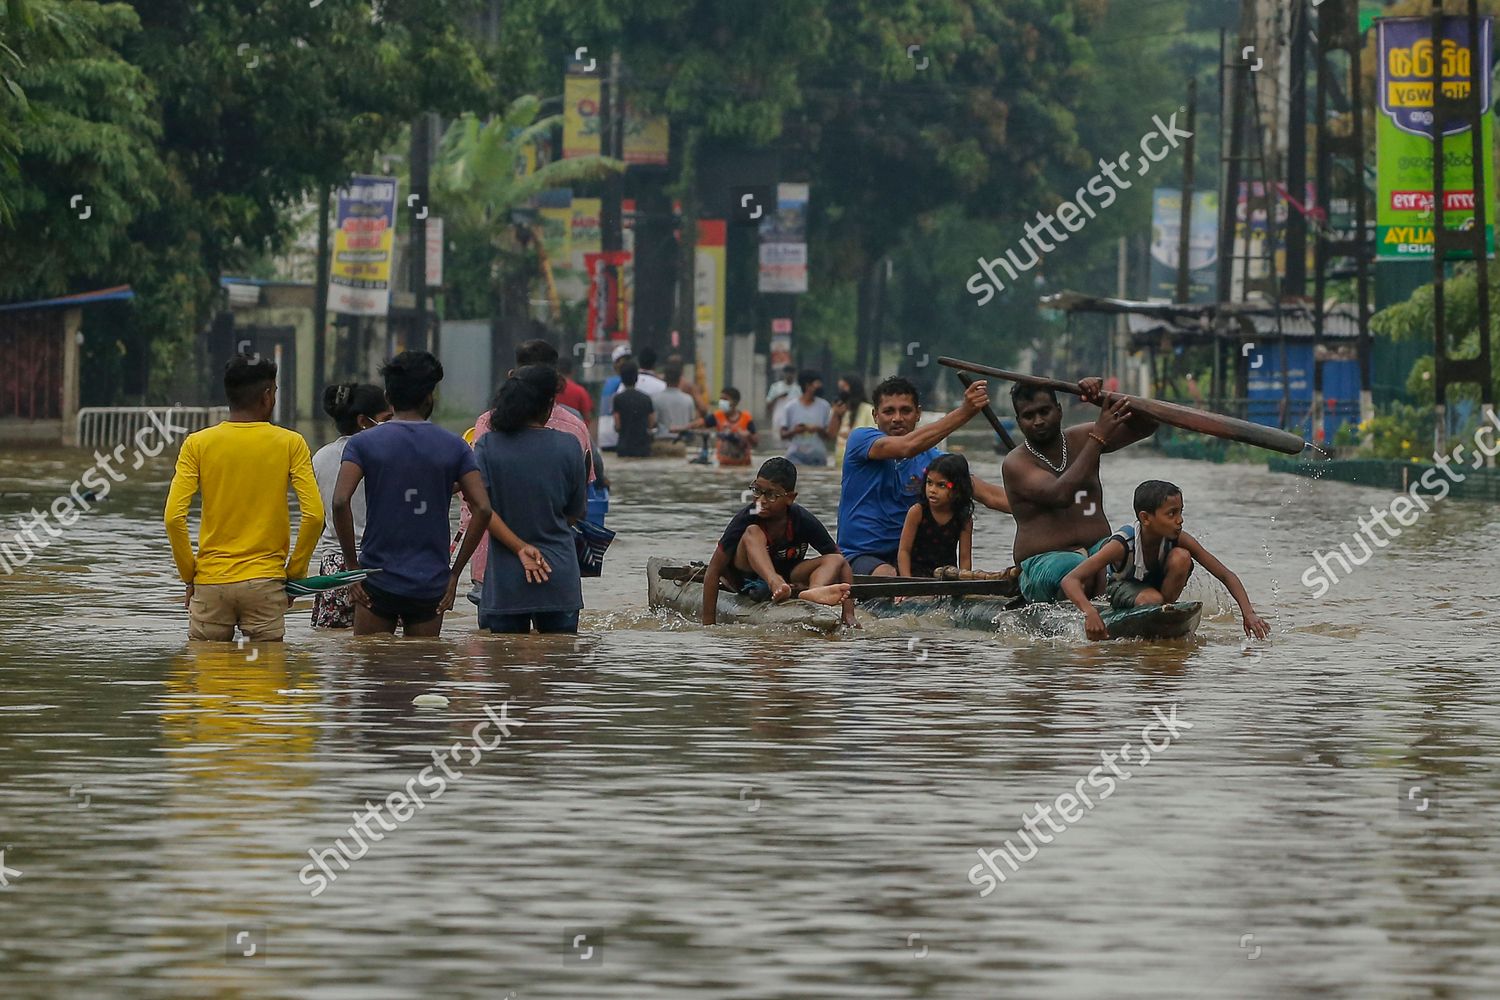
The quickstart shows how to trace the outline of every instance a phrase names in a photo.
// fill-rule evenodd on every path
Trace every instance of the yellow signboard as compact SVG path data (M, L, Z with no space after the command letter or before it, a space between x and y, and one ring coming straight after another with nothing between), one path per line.
M601 154L600 79L592 76L569 75L565 78L564 107L563 155L566 158Z

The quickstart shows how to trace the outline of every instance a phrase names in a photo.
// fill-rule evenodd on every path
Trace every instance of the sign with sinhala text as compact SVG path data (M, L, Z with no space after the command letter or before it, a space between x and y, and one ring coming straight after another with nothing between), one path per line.
M389 176L355 175L347 186L338 190L336 226L329 269L328 310L350 315L383 316L389 312L397 197L397 179Z
M1466 97L1477 79L1480 88L1485 183L1493 190L1493 118L1488 112L1490 96L1492 18L1482 17L1478 45L1470 47L1467 18L1455 16L1445 18L1441 47L1434 47L1429 18L1388 18L1377 21L1378 42L1377 117L1377 257L1426 260L1433 256L1435 213L1433 158L1433 137L1440 132L1444 159L1444 223L1449 230L1475 226L1475 191L1470 128L1460 118L1436 122L1433 105L1432 76L1435 65L1440 71L1444 95ZM1491 207L1486 238L1487 254L1494 253L1494 213Z

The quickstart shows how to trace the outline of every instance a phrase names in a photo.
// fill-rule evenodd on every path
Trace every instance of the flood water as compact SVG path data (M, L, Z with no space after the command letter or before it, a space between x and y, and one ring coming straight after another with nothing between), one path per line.
M0 840L9 887L0 889L0 997L489 997L1455 997L1491 995L1500 975L1500 689L1494 657L1500 628L1500 511L1447 499L1318 601L1299 580L1314 552L1352 539L1358 516L1392 499L1383 491L1274 475L1261 468L1163 460L1141 450L1105 459L1107 514L1124 524L1137 482L1166 477L1185 488L1187 528L1242 577L1274 635L1246 648L1232 601L1199 569L1188 594L1209 604L1195 641L1147 645L962 632L913 619L876 622L851 635L700 626L645 608L647 557L707 558L747 476L668 460L612 463L614 543L603 580L586 582L583 634L576 638L482 638L464 601L438 641L361 640L312 632L301 603L282 646L191 645L160 517L171 469L166 457L139 470L0 588ZM1102 760L1175 704L1180 734L982 897L967 874L985 851L1013 842L1031 809L1077 787ZM298 873L338 838L354 853L353 816L406 787L454 743L470 748L441 793L381 835L315 897ZM0 521L7 541L25 510L45 507L92 463L82 450L0 453ZM985 511L976 526L976 566L1007 567L1013 527ZM838 494L834 473L804 473L800 500L832 525ZM519 727L476 761L470 732L502 705ZM428 692L451 700L436 710L411 704ZM976 471L998 479L998 459L982 456Z

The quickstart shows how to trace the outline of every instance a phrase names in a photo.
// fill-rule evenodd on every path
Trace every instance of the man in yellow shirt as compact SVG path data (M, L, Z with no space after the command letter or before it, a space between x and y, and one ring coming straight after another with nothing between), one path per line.
M231 413L225 422L187 436L179 455L165 510L166 529L180 577L187 586L183 604L190 612L189 639L231 641L236 627L251 641L280 641L284 636L284 615L291 602L285 591L285 580L304 577L325 520L307 443L299 434L269 423L275 407L277 365L240 355L226 364L224 382ZM188 516L193 494L201 492L203 499L196 556L189 536ZM291 540L287 487L295 490L301 515L296 547L288 559Z

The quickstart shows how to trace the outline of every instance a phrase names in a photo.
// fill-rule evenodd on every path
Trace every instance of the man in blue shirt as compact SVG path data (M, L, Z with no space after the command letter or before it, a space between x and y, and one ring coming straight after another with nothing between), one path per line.
M440 363L431 353L408 351L396 356L382 370L388 399L395 412L392 420L348 439L332 501L334 525L349 569L378 569L382 572L350 587L350 595L355 605L354 634L394 633L399 623L407 636L439 636L445 611L451 609L461 573L486 533L491 520L491 505L472 451L464 439L430 422L435 391L444 374ZM473 513L452 566L449 562L449 512L455 483ZM365 484L366 521L363 539L356 552L350 501L361 481Z
M856 429L849 434L844 461L838 523L838 544L856 575L895 576L901 530L909 508L919 500L928 464L942 452L935 446L982 411L989 401L985 381L976 381L967 388L963 402L950 413L924 427L917 427L921 416L918 388L905 378L896 375L878 384L871 399L877 427ZM975 499L992 510L1011 512L1005 489L973 476Z

